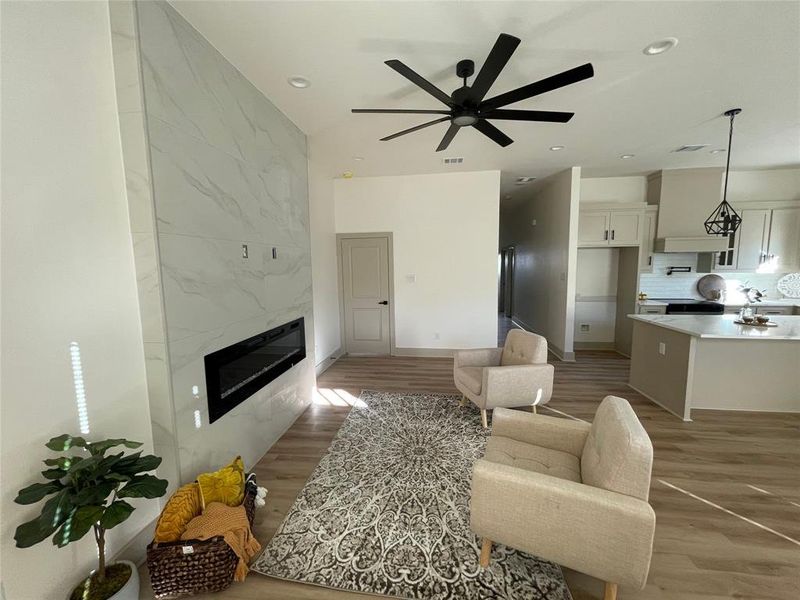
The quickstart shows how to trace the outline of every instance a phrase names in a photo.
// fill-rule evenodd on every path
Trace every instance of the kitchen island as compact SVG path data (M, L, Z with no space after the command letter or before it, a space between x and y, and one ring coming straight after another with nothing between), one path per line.
M686 421L691 421L691 409L741 410L752 411L800 412L800 316L774 316L771 320L777 327L756 327L735 324L736 315L655 315L636 314L627 316L634 321L629 385L644 396Z

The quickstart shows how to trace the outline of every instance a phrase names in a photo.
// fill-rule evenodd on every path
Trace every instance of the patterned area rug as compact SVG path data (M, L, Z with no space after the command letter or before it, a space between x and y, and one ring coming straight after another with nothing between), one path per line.
M324 457L304 487L277 532L251 568L263 575L339 589L411 599L477 599L482 598L572 600L559 566L495 543L489 569L481 569L478 564L479 541L469 528L469 502L472 463L483 455L487 435L482 429L477 410L459 407L457 395L363 392L360 405L353 408Z

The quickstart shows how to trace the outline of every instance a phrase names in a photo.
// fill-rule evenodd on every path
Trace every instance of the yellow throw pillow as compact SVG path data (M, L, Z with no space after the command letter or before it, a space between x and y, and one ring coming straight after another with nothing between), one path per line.
M193 482L178 489L171 497L165 506L157 522L154 539L155 542L171 542L179 540L191 520L202 513L200 489L197 483Z
M244 498L245 481L244 466L241 457L237 456L231 464L213 473L205 473L198 476L197 481L199 485L203 509L211 502L219 502L232 507L241 505Z

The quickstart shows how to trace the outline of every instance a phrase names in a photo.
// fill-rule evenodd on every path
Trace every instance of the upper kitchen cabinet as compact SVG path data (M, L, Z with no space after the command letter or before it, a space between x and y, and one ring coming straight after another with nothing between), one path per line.
M752 202L738 204L735 208L742 218L742 223L734 235L728 238L729 246L726 250L701 257L697 269L719 271L729 270L744 272L755 271L786 272L800 270L800 202ZM705 262L709 257L712 262Z
M639 268L640 272L653 273L653 264L654 246L656 234L657 216L657 207L648 205L642 218L642 238L641 247L639 255L640 259L640 263Z
M579 225L578 244L582 247L596 247L609 246L613 247L638 246L641 242L644 205L637 206L627 203L619 207L609 208L594 207L581 210L579 216Z

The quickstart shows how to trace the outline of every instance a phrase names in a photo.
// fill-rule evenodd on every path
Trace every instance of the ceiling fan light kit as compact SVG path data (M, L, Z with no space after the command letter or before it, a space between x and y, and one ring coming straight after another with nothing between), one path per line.
M714 210L704 223L708 235L728 236L734 234L741 223L741 218L727 201L727 192L731 150L732 146L733 128L735 116L742 112L741 107L728 110L723 114L730 118L729 139L722 201Z
M456 66L456 75L463 80L463 86L448 95L397 59L388 60L384 63L448 107L443 110L397 109L352 109L352 113L395 114L419 114L446 115L385 137L380 141L387 141L448 120L450 125L436 151L446 150L461 127L473 127L502 147L510 145L514 141L488 120L509 120L566 123L575 115L570 112L506 109L502 107L593 77L594 73L592 65L588 63L488 99L484 98L520 43L520 39L505 33L501 33L480 70L470 85L468 79L474 74L475 66L473 60L460 60Z

